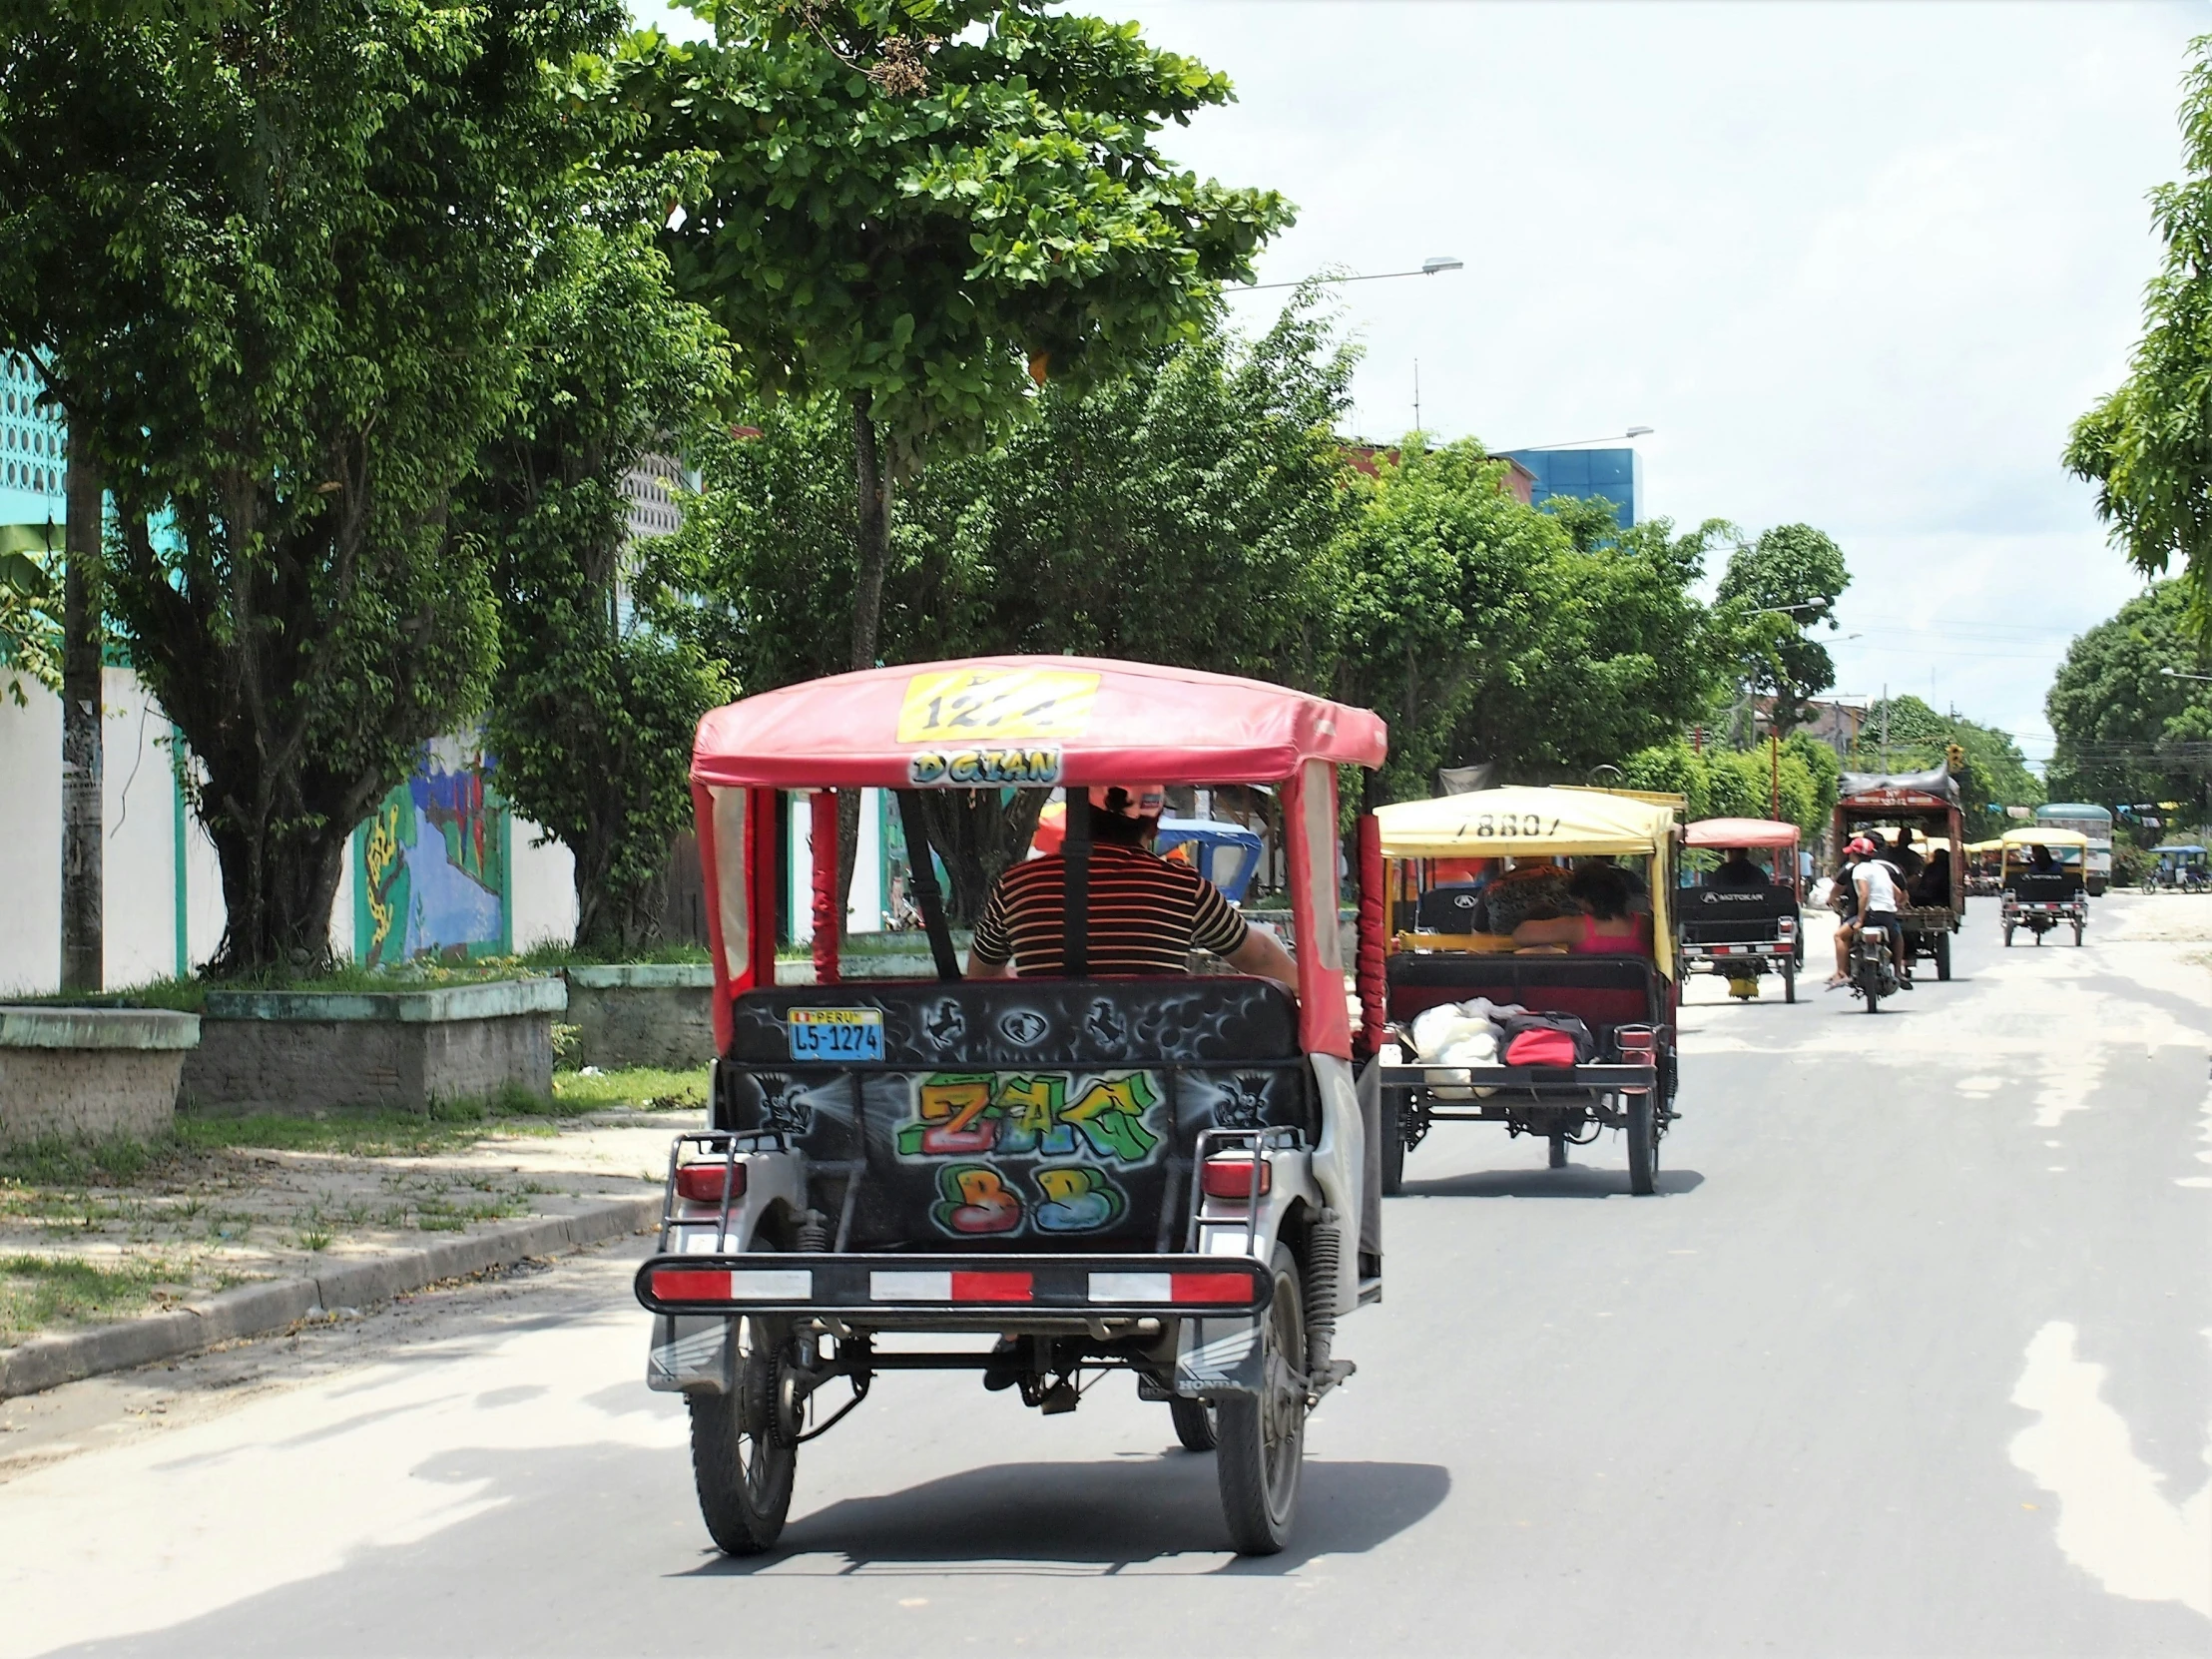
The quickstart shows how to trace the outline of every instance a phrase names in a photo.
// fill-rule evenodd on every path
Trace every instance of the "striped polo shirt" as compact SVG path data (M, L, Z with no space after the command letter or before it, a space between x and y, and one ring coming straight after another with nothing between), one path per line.
M1088 941L1089 973L1096 977L1123 977L1188 973L1190 952L1195 946L1225 957L1245 943L1249 925L1213 884L1189 866L1135 847L1096 841L1091 850ZM978 960L998 965L1012 959L1021 977L1052 977L1063 975L1065 859L1056 852L1009 867L994 888L973 935L973 951Z

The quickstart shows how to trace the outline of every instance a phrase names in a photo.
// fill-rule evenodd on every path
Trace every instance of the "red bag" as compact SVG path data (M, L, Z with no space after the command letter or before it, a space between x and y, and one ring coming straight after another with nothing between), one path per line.
M1566 1031L1554 1028L1531 1028L1522 1031L1513 1037L1505 1049L1503 1060L1507 1065L1557 1066L1573 1066L1577 1061L1576 1045L1573 1036Z

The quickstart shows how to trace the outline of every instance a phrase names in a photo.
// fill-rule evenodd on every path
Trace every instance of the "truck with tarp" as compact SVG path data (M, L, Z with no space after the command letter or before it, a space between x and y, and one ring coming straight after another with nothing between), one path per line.
M1946 766L1915 774L1843 774L1833 818L1834 844L1841 849L1857 836L1879 831L1887 848L1895 848L1899 830L1910 829L1925 841L1940 841L1947 849L1964 846L1959 791ZM1942 902L1908 904L1898 915L1910 957L1934 962L1939 981L1951 978L1951 940L1963 921L1966 893L1963 855L1947 857L1948 879Z

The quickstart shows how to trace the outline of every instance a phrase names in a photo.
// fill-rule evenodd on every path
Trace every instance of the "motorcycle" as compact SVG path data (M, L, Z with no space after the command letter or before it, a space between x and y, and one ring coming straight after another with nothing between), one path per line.
M1878 1013L1883 998L1896 995L1901 989L1891 934L1887 927L1871 926L1863 928L1854 936L1849 957L1850 987L1853 995L1863 1000L1866 1013Z

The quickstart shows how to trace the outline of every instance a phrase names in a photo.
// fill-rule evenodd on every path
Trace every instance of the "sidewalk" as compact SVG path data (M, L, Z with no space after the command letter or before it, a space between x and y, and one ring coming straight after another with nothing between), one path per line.
M352 1309L434 1283L636 1231L657 1219L670 1135L700 1121L704 1071L696 1079L646 1072L628 1089L622 1076L556 1082L571 1104L601 1108L573 1116L499 1116L467 1122L399 1117L187 1120L163 1146L42 1147L0 1154L0 1397Z

